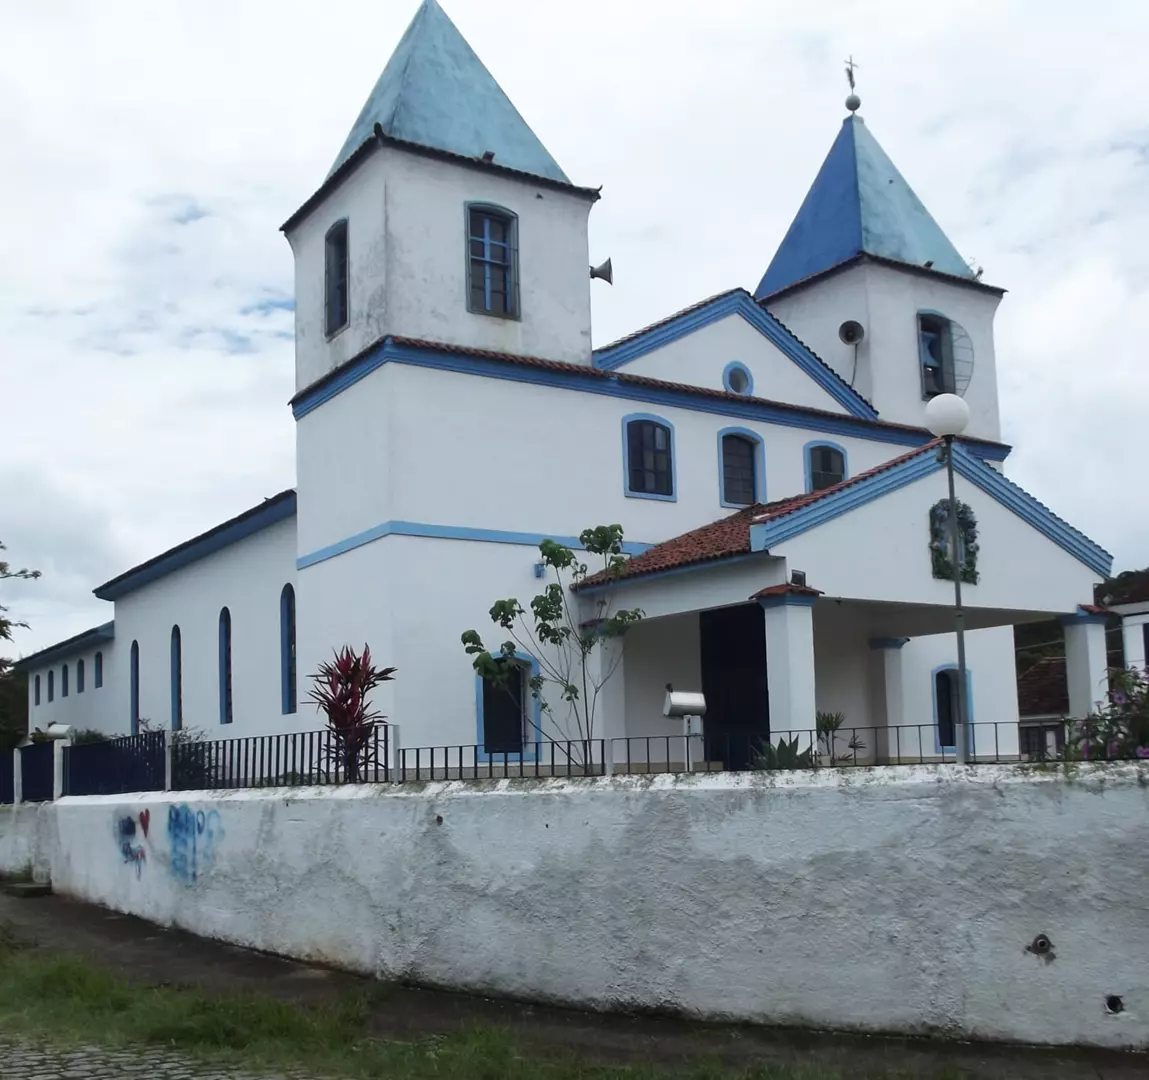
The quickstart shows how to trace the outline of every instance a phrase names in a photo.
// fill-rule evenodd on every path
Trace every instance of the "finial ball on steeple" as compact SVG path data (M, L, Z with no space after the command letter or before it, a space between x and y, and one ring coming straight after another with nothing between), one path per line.
M861 103L861 98L856 94L852 93L845 99L845 107L852 113L856 113L860 107Z

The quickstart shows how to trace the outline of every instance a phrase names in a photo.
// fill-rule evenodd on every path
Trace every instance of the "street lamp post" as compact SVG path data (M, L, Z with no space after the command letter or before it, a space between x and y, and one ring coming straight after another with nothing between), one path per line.
M948 489L947 523L949 538L954 589L955 629L957 648L958 675L956 691L957 715L955 726L956 759L958 763L968 763L969 757L967 683L964 629L964 613L961 588L961 549L954 472L954 438L966 429L969 421L969 408L963 399L953 394L940 394L931 399L926 407L927 425L932 433L944 440L944 455L947 469Z

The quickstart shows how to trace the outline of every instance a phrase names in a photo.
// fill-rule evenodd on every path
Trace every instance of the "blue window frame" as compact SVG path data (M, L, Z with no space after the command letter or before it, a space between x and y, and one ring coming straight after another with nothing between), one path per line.
M534 697L529 683L540 674L537 660L528 654L517 652L513 661L520 670L520 680L509 679L506 685L496 685L476 674L477 746L477 760L482 761L496 760L535 761L541 736L541 700Z
M103 687L103 659L102 652L97 651L94 656L94 677L93 684L96 689Z
M740 427L728 427L718 431L718 451L720 504L724 507L739 508L766 501L766 479L764 443L762 437L752 430Z
M232 643L232 623L229 609L225 606L220 610L218 631L219 641L219 701L220 723L225 725L233 722Z
M284 586L280 598L280 648L281 670L281 708L284 715L297 713L296 668L296 604L293 586L289 583Z
M61 697L66 699L69 695L69 669L68 664L62 664L61 677Z
M34 706L39 706L41 703L41 675L36 675L34 679Z
M49 703L54 702L55 690L54 671L49 669L47 680L47 699Z
M76 669L76 690L77 694L82 694L85 690L85 660L81 658L77 660Z
M754 387L754 383L752 374L747 366L737 361L732 361L726 365L722 375L723 387L727 392L737 394L741 396L752 396Z
M674 440L674 428L667 420L653 414L635 413L623 417L622 426L624 466L624 493L629 497L676 501L676 486Z
M518 228L516 215L504 208L478 204L467 204L468 308L472 312L512 319L519 318Z
M331 226L325 237L325 335L331 337L345 327L349 320L349 267L348 222L345 218Z
M838 444L821 440L806 444L803 450L805 466L805 489L807 493L823 490L843 481L848 478L848 459L846 450Z
M958 671L956 663L947 663L935 668L931 673L933 700L935 753L956 752L956 728L958 716L957 690L958 682ZM972 683L972 672L966 667L966 704L969 723L972 725L974 717ZM972 753L974 741L972 731L968 735Z
M178 625L173 625L171 632L170 649L170 657L171 729L176 732L183 728L182 698L182 635Z
M139 660L139 647L137 641L133 641L130 650L130 726L131 734L138 734L140 718L140 683Z
M956 389L952 325L949 319L937 312L921 310L918 314L918 331L919 353L922 375L923 397L930 398L942 393L953 393Z

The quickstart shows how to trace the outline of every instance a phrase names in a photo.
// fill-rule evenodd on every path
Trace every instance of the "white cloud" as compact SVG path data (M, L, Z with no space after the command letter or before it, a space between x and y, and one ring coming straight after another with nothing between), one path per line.
M595 339L601 343L727 286L755 286L838 129L845 90L840 61L855 54L867 123L958 247L984 265L986 280L1010 289L997 318L1004 435L1017 446L1009 474L1116 554L1118 567L1149 563L1149 510L1135 492L1136 433L1149 405L1139 330L1149 312L1149 139L1138 78L1149 7L1097 4L1083 21L1078 3L1000 3L823 2L810 5L585 0L578 8L516 0L444 0L449 13L574 181L605 187L592 218L592 258L614 257L616 287L595 287ZM292 295L290 252L276 228L319 184L416 2L282 5L260 0L165 5L58 3L7 6L0 15L0 195L9 211L0 238L0 338L5 471L0 532L16 562L42 566L46 578L18 594L33 627L17 644L28 651L100 620L91 586L293 483L291 314L275 304Z

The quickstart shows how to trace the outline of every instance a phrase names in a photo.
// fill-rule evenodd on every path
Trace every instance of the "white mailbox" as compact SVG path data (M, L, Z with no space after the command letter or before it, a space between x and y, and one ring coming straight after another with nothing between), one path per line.
M666 696L664 704L664 716L673 718L690 717L701 717L705 715L706 709L705 697L702 693L684 692L668 690Z

